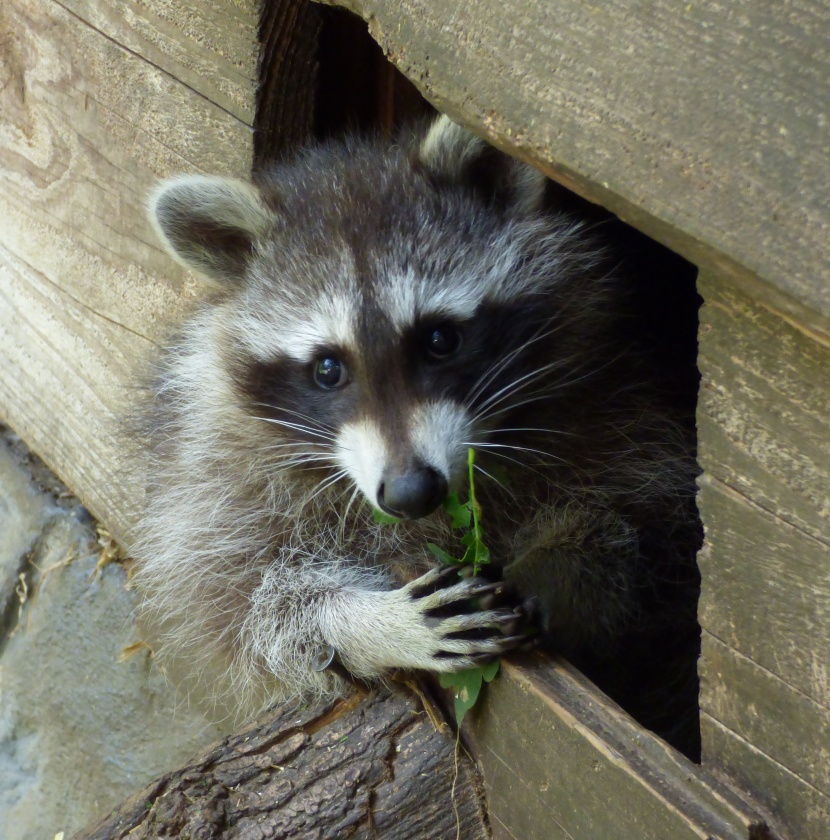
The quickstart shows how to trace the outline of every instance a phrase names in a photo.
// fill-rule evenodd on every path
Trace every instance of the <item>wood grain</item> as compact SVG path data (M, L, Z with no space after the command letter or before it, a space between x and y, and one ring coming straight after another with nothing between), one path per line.
M506 5L496 0L328 0L361 14L391 59L433 103L498 144L508 147L588 198L601 203L694 262L729 274L739 284L760 280L755 293L830 336L830 271L827 260L827 234L830 227L827 104L830 52L827 37L830 8L818 0L795 0L789 3L678 4L664 0L644 5L617 0L600 4L573 0Z
M262 0L259 33L261 43L259 84L257 89L254 146L255 166L260 167L311 141L316 114L314 106L318 97L320 50L321 8L304 0Z
M830 547L810 537L711 478L705 477L701 479L700 508L706 528L706 546L699 557L703 583L700 607L700 621L706 630L825 707L830 709L830 683L827 665L830 659ZM705 706L705 690L701 699Z
M827 747L830 742L830 710L753 661L706 632L703 636L703 658L706 663L704 678L705 713L758 750L771 757L793 775L805 781L809 786L830 799L830 765ZM735 686L741 686L742 696L736 696Z
M250 127L254 119L254 102L251 89L257 84L258 44L256 34L260 0L215 0L199 3L182 3L175 0L52 0L88 26L153 65L176 81L223 109L230 116Z
M702 579L700 617L704 632L700 671L704 766L725 771L771 809L795 838L825 838L830 791L830 667L830 346L805 326L782 318L720 277L702 273L698 284L706 302L701 311L699 366L703 377L698 410L699 458L705 472L700 481L699 506L706 530L706 544L699 556Z
M748 742L705 713L701 717L703 739L711 751L707 758L708 767L716 774L728 778L730 784L738 784L753 795L776 818L772 825L784 836L797 840L826 840L830 823L830 799Z
M699 365L703 379L698 410L700 462L706 473L701 482L700 504L708 544L700 559L703 582L700 611L703 628L824 706L830 708L830 673L824 663L830 661L830 448L830 348L794 324L787 323L716 277L702 275L698 282L706 302L701 312Z
M262 838L351 838L355 840L424 840L428 838L456 838L460 840L485 840L488 835L477 790L475 768L465 755L456 756L454 740L448 727L438 731L412 694L382 690L363 697L300 708L284 706L192 759L187 765L156 780L95 825L77 835L74 840L153 840L160 837L190 837L208 840L252 840Z
M4 82L0 96L0 294L0 413L98 515L117 531L126 527L140 499L144 480L129 467L116 427L133 402L143 359L166 330L166 325L191 303L199 284L163 254L145 219L144 201L156 177L202 169L243 175L251 166L251 128L228 111L115 40L116 30L106 36L63 6L47 0L7 0L0 9ZM100 25L122 26L134 47L135 33L102 5ZM253 81L248 84L249 112L253 104ZM248 62L256 57L251 43Z
M501 676L488 687L485 699L472 714L471 736L484 773L494 838L592 840L617 837L641 840L674 840L720 838L758 840L768 837L764 819L708 775L637 724L568 665L538 657L518 664L503 662Z
M700 314L700 349L699 366L704 382L699 399L701 458L709 474L816 539L830 544L830 347L797 323L787 322L723 280L702 272L697 282L705 303Z

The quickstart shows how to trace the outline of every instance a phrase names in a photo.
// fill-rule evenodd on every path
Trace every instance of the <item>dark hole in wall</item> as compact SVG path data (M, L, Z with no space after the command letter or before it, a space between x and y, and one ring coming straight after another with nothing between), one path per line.
M339 136L346 132L383 132L390 135L401 125L435 112L415 87L385 57L379 45L369 36L366 25L361 19L346 11L332 7L323 7L322 12L318 98L314 132L318 140Z
M624 278L629 293L626 323L631 342L642 348L649 361L648 369L661 399L670 404L674 415L694 440L694 422L699 376L696 365L698 312L701 301L696 291L696 268L681 257L627 225L606 210L551 182L549 189L551 206L581 219L612 256L609 265ZM398 127L436 113L413 86L386 60L379 46L372 40L363 21L343 10L324 8L322 18L318 97L314 133L321 140L351 131L393 134ZM644 692L626 682L629 666L640 659L664 655L636 633L627 642L627 655L613 662L589 655L575 661L587 675L642 723L652 728L697 762L700 758L698 688L695 664L699 651L699 629L694 620L700 583L695 566L680 571L687 596L685 606L691 617L683 642L686 667L666 669L675 684L662 686L673 699L668 703L660 693L660 686ZM698 548L701 532L699 521L690 524L691 552Z

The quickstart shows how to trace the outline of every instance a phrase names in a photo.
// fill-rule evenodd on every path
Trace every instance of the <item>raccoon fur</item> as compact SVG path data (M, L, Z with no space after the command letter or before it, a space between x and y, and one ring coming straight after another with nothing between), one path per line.
M641 718L667 733L684 717L682 742L693 728L697 522L694 506L694 462L688 435L664 407L622 322L624 289L601 248L570 218L547 207L544 175L494 149L444 117L419 137L393 144L354 139L324 144L247 182L191 175L163 183L153 196L150 215L165 246L181 263L213 280L215 292L186 322L163 354L146 414L152 464L147 509L131 543L143 613L162 656L182 660L242 715L287 698L337 695L346 684L326 663L332 651L346 670L365 680L381 679L393 669L458 670L487 660L527 640L526 611L548 645L570 657ZM428 541L452 551L457 538L439 507L449 492L465 490L468 447L476 452L477 488L493 562L488 580L435 568ZM516 603L492 597L502 577L516 594ZM375 523L374 507L400 517L397 526Z

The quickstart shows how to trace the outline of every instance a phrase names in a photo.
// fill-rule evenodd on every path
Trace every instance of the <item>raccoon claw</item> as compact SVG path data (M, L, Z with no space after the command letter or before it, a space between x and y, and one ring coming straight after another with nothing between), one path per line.
M459 571L458 567L452 566L435 567L425 574L410 583L405 587L405 591L413 598L420 598L431 594L437 589L446 585L447 581L457 579Z
M518 630L527 620L527 615L520 605L511 612L499 617L497 624L501 632L506 636L514 636Z
M469 592L470 596L475 597L491 594L495 596L499 596L504 594L506 590L506 585L500 581L495 582L490 582L477 585L471 588Z

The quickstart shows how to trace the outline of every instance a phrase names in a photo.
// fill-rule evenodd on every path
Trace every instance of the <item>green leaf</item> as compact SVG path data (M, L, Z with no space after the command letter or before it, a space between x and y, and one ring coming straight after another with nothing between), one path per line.
M452 556L446 551L435 544L428 541L427 546L428 550L441 562L447 565L455 565L460 564L460 560Z
M388 514L377 508L373 508L373 517L375 522L379 524L398 524L401 520L397 517Z
M443 504L444 509L451 517L451 523L453 528L460 529L468 529L471 523L472 513L468 502L461 503L457 494L450 494L445 500Z
M454 695L454 708L457 724L460 726L468 710L473 707L477 700L480 692L483 678L482 668L475 668L448 674L441 674L439 678L440 685L444 688L452 688Z
M500 659L496 658L489 664L481 667L483 680L488 683L494 679L500 668Z

